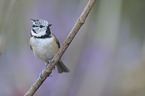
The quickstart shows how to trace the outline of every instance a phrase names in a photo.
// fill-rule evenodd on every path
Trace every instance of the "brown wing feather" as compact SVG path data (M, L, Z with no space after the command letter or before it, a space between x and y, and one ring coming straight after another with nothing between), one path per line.
M32 49L31 44L30 46L31 51Z
M33 51L32 47L31 43L32 44L31 39L30 38L30 43L29 43L31 51L32 49Z
M53 34L56 40L56 42L58 46L58 48L60 48L60 44L59 41L54 34Z

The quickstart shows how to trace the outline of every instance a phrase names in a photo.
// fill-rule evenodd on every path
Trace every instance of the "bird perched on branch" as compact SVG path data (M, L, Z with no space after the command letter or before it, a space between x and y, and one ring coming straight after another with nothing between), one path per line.
M50 27L53 24L49 24L48 21L41 19L31 19L32 23L33 23L31 31L30 46L30 47L32 50L35 56L40 60L44 62L46 62L46 66L44 68L48 65L47 64L51 63L52 58L53 58L59 49L60 48L60 44L58 40L54 34L52 32L51 34ZM56 65L58 70L58 73L67 72L69 72L69 70L60 59Z

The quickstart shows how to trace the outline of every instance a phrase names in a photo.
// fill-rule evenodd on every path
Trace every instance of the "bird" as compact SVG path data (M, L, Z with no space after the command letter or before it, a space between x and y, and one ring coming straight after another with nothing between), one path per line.
M32 22L33 23L32 28L30 34L31 35L30 40L30 47L33 52L33 53L35 56L36 57L41 61L46 63L45 67L44 68L49 64L50 64L52 59L58 51L60 47L60 45L59 41L54 34L50 31L50 26L53 24L50 24L47 20L41 19L30 19ZM69 72L69 70L64 64L61 59L56 63L58 64L56 64L58 71L58 73ZM40 78L42 73L41 71Z

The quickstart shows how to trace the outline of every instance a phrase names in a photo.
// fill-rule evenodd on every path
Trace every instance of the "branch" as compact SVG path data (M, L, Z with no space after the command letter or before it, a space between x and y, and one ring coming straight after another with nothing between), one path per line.
M48 64L48 65L44 70L41 76L42 76L41 80L39 77L35 82L27 92L24 96L33 96L34 92L35 93L45 80L51 73L56 64L64 53L72 41L75 36L78 32L81 27L85 22L86 18L91 10L96 1L97 0L89 0L89 1L86 6L79 18L69 34L67 38L64 42L63 44L57 53L53 58L51 61L51 64Z

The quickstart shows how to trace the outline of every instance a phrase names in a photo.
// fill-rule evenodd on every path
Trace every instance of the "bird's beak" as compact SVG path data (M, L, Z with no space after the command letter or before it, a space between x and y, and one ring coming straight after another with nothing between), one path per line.
M49 28L52 24L48 24Z

